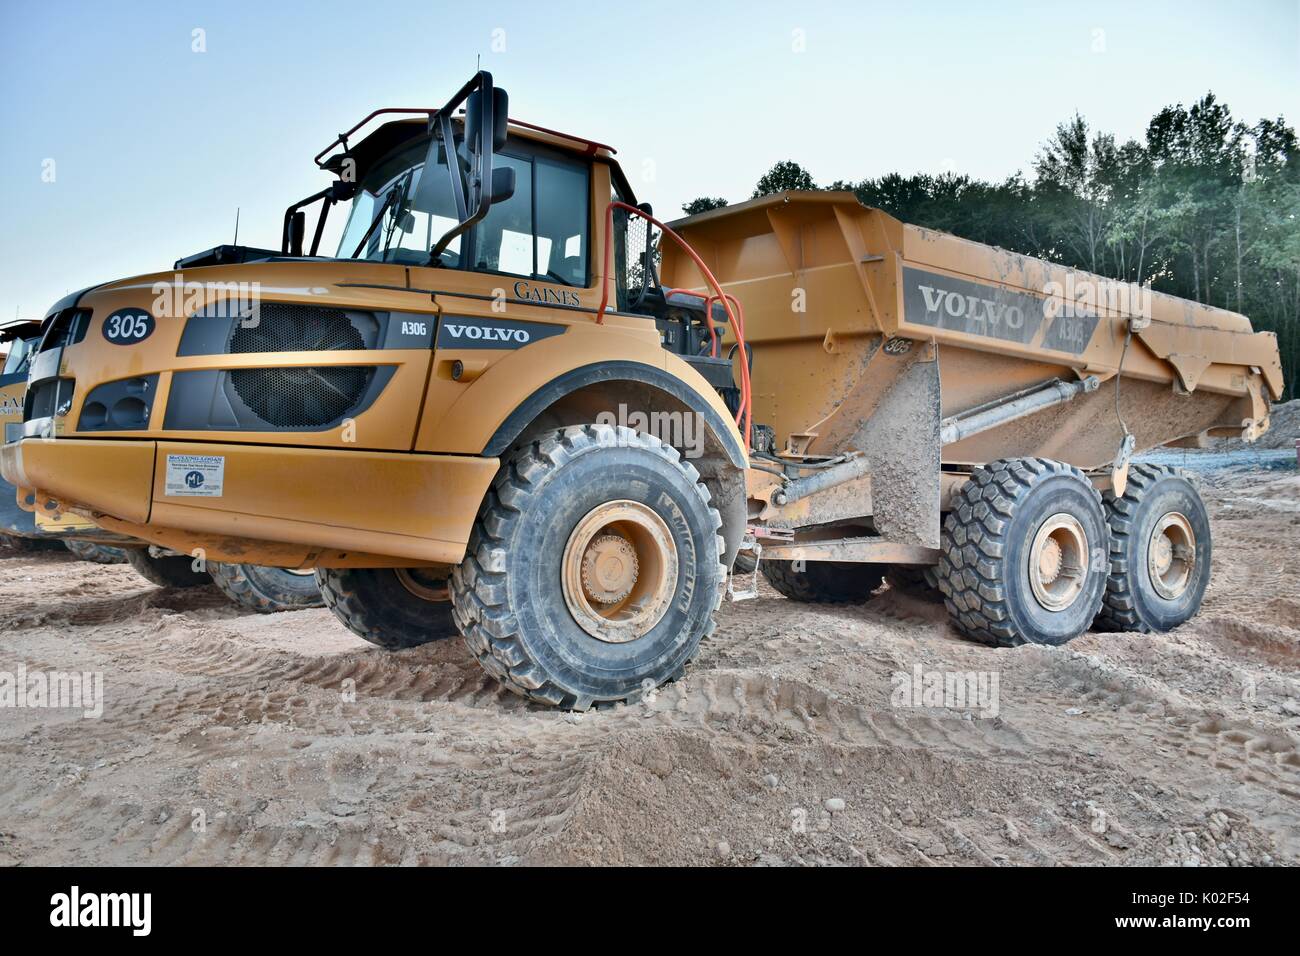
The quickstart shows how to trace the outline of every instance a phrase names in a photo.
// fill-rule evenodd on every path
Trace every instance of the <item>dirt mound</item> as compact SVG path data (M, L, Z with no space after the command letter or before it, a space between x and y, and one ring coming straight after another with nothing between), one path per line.
M1271 405L1269 429L1255 443L1248 445L1239 439L1229 439L1216 443L1216 447L1228 449L1251 447L1267 449L1291 449L1300 438L1300 398L1288 402Z

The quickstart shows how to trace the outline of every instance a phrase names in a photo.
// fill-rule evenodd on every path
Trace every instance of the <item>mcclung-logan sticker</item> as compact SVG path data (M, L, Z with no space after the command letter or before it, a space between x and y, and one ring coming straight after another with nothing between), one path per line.
M176 455L168 454L166 463L165 496L176 496L221 497L223 492L224 466L224 456Z

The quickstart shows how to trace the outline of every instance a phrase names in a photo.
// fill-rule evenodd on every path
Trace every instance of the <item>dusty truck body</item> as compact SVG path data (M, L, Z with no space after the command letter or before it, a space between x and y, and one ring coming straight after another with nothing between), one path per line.
M1081 533L1088 522L1064 521L1019 563L1045 562L1046 580L1026 582L1046 594L1064 572L1107 579L1103 624L1156 626L1171 619L1132 607L1124 513L1148 484L1177 479L1139 467L1130 480L1129 455L1160 445L1203 445L1209 437L1255 436L1267 427L1269 402L1283 393L1280 361L1273 333L1254 333L1247 318L899 222L881 211L863 207L851 193L786 193L699 215L673 225L743 312L745 338L752 360L753 418L773 428L773 455L761 460L780 474L750 470L750 510L764 557L777 563L772 582L793 595L859 593L843 580L819 586L782 565L797 560L852 562L878 569L900 564L933 565L958 626L979 639L1011 643L1071 634L1091 618L1085 610L1065 632L1016 626L1005 618L1008 582L991 568L1011 545L1006 530L1011 498L986 493L988 483L1016 486L1064 463L1101 493L1112 530L1109 559L1099 560L1103 540ZM1201 554L1180 565L1175 553L1198 546L1188 515L1179 518L1140 544L1170 551L1184 613L1197 603L1209 565L1208 531L1199 533ZM666 244L661 271L665 285L707 291L700 264ZM879 573L846 569L840 575L878 584ZM1076 567L1061 567L1062 549L1072 550ZM732 348L724 329L720 349Z
M88 518L100 527L188 555L314 572L328 606L357 636L392 650L460 634L485 669L512 690L539 702L577 708L635 697L684 671L726 593L746 590L730 569L745 550L785 595L801 600L866 600L889 573L940 586L963 633L992 642L1063 641L1087 629L1105 601L1114 626L1164 629L1195 612L1208 572L1209 529L1196 493L1180 476L1125 468L1131 448L1264 427L1266 389L1278 392L1275 346L1240 317L1159 301L1152 318L1094 315L1069 323L1044 318L1035 291L1063 270L901 224L840 194L788 194L702 215L667 229L637 202L610 146L507 118L505 95L481 72L440 109L376 111L315 157L338 181L286 211L279 249L222 246L179 260L172 270L105 284L54 304L32 361L20 440L4 446L0 466L25 507ZM338 252L319 249L325 216L341 202L351 207ZM1123 354L1121 399L1135 443L1105 413ZM958 325L958 291L971 308L992 308L1006 324ZM320 206L309 245L305 211Z

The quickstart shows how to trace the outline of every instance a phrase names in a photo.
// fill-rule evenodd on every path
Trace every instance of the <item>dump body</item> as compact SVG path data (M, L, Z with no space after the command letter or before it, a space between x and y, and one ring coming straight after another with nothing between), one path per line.
M944 465L972 465L1011 455L1040 455L1094 470L1114 460L1124 436L1113 379L1121 366L1120 413L1139 450L1174 443L1198 443L1210 435L1254 435L1267 426L1268 397L1281 398L1282 375L1275 335L1253 332L1245 316L1132 287L1050 263L911 225L860 204L851 193L781 193L673 223L722 284L744 307L746 341L753 347L753 420L774 426L778 447L800 454L828 456L862 448L868 434L904 424L878 415L885 355L895 361L936 363L940 420L1055 379L1070 382L1094 375L1104 386L1063 404L941 447ZM695 265L665 244L661 275L666 286L700 289L706 284Z

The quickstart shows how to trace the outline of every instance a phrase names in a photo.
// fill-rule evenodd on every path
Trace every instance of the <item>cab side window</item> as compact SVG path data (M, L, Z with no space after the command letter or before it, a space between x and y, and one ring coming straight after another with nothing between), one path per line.
M558 154L522 147L517 142L496 155L494 164L515 169L516 186L512 198L494 205L475 231L473 269L510 274L585 288L588 282L589 234L589 166Z

